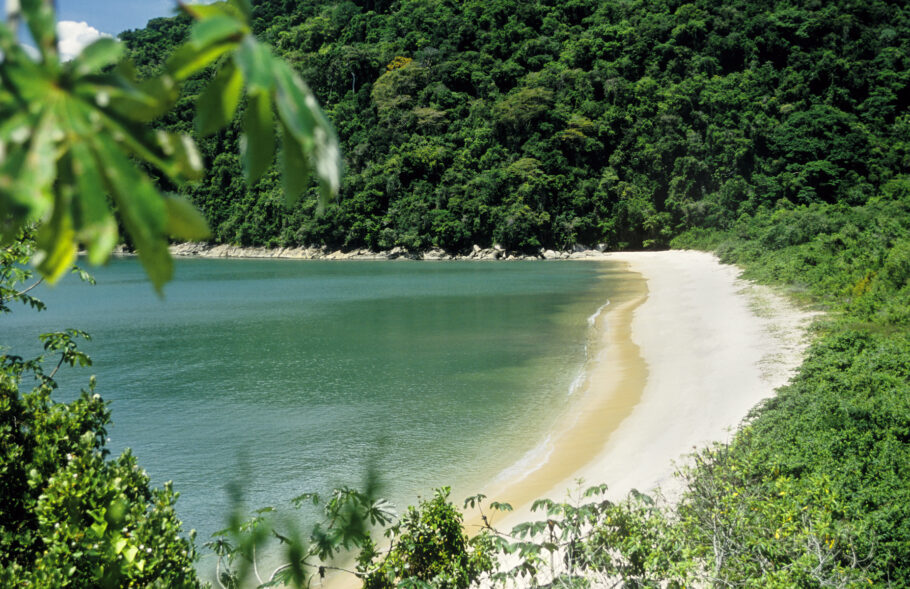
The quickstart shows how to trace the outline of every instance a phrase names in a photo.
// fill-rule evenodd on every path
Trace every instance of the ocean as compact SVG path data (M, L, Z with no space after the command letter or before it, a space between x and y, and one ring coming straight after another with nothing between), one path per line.
M38 313L23 307L0 319L0 343L20 355L39 354L38 333L72 327L90 332L92 340L81 345L95 360L91 368L62 370L58 400L71 399L96 374L98 393L112 404L113 418L109 447L116 454L129 446L156 485L171 479L180 495L177 510L187 529L196 529L202 542L223 526L231 504L227 487L236 483L248 508L283 505L303 492L326 492L340 485L360 485L371 465L379 475L383 491L400 509L444 485L452 486L455 503L480 490L486 482L541 459L535 453L560 415L567 410L585 364L594 316L606 307L612 285L623 278L618 265L607 262L387 262L214 259L177 259L176 276L159 299L134 258L120 258L92 271L98 283L92 286L69 275L57 286L35 289L49 310Z

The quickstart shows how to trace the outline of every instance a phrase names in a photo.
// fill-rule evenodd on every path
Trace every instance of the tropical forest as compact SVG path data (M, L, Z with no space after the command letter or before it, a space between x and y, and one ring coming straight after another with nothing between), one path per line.
M481 247L542 259L545 252L703 250L816 313L806 355L791 381L753 408L729 441L695 449L677 474L683 488L677 501L659 501L647 490L607 499L608 481L592 481L572 499L535 501L531 520L504 531L489 522L514 507L490 496L455 497L444 479L423 490L424 499L396 515L378 492L381 473L366 472L361 486L297 496L298 519L272 519L268 510L223 513L223 529L211 538L195 538L180 522L179 488L155 486L130 451L114 457L106 447L107 429L119 410L93 380L71 401L59 401L58 371L93 362L79 347L89 334L74 329L42 335L43 356L24 357L0 338L0 585L6 587L196 587L317 586L334 573L362 587L910 587L910 4L897 0L232 0L203 4L175 2L176 14L97 42L66 63L56 54L53 1L20 0L0 28L0 317L44 309L33 283L56 280L75 265L85 279L118 248L137 253L152 290L167 291L173 272L168 244L193 241L247 247L420 253L435 250L462 257ZM13 32L21 20L41 54L35 59ZM267 576L257 569L257 550L280 554ZM481 531L466 528L464 506L483 512ZM214 578L197 565L204 558L218 562Z

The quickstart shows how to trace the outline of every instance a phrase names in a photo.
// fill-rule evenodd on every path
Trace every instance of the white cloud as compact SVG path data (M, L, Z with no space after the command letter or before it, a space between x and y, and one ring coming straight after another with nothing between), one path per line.
M67 21L58 21L57 26L58 44L61 60L68 61L74 58L82 49L96 40L103 37L111 37L111 36L96 29L85 22Z

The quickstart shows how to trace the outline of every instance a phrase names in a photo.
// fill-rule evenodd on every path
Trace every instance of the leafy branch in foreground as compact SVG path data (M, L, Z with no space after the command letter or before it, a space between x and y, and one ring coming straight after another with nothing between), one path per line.
M158 290L172 277L173 268L167 245L169 236L187 240L204 238L211 234L203 215L182 197L163 193L144 169L156 169L178 188L203 176L203 162L190 135L151 129L150 124L176 106L184 81L214 64L218 72L198 102L196 128L202 134L213 133L231 122L245 94L247 99L242 146L247 181L253 183L271 163L275 150L275 114L281 133L281 158L286 199L293 203L307 186L310 171L314 171L320 183L322 204L337 192L340 184L340 157L334 129L320 110L311 91L287 63L277 57L250 33L250 0L230 0L204 5L179 4L180 9L195 19L188 41L176 50L162 74L140 80L121 43L105 37L91 44L71 61L63 63L57 48L56 22L52 0L13 0L7 4L7 23L0 23L0 222L0 245L11 244L26 225L37 224L35 262L41 275L54 282L71 266L80 245L85 247L92 265L105 262L118 241L117 214L134 245L151 281ZM39 60L33 60L16 37L16 26L22 17L38 44Z
M326 499L315 493L302 494L291 501L292 509L299 510L309 506L321 512L322 519L305 534L294 519L272 507L258 508L251 517L244 518L239 507L239 493L234 489L235 506L226 528L215 533L205 546L217 556L216 581L224 589L253 585L257 587L283 586L306 587L316 578L322 579L328 571L339 571L362 575L333 564L335 560L359 549L362 554L374 554L375 546L371 537L372 529L390 524L396 516L395 508L386 500L378 497L375 475L369 472L362 492L348 487L337 489Z

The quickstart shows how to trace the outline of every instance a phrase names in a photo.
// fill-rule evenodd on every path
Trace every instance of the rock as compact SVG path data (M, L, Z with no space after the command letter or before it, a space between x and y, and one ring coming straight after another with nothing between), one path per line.
M481 251L482 248L479 245L475 244L472 247L472 253L475 254Z
M543 258L548 260L557 259L559 258L559 254L553 250L549 249L548 249L543 252Z

